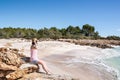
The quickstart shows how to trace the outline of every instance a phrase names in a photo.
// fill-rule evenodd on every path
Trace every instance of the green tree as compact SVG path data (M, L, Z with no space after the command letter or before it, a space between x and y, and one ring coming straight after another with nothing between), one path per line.
M50 33L48 28L44 27L44 29L40 29L38 30L38 34L39 38L50 38Z
M99 33L100 32L96 31L93 36L93 39L100 39Z
M60 30L55 27L51 27L49 30L50 34L50 38L55 39L57 39L62 37L62 32L61 34Z
M59 30L62 36L62 38L66 38L66 30L67 29L63 28Z
M37 37L37 30L29 28L25 30L23 28L22 30L24 31L25 35L24 37L27 38L32 38Z
M94 26L88 25L90 24L86 24L84 25L83 25L82 29L82 33L86 36L93 36L94 34L95 29Z
M14 33L14 37L17 38L23 38L25 35L24 31L20 28L16 28Z
M120 37L118 36L112 35L114 36L107 36L106 38L110 40L120 40Z
M80 34L81 34L81 30L80 30L79 26L74 27L70 25L70 27L69 25L67 29L66 30L66 36L69 38L79 38Z

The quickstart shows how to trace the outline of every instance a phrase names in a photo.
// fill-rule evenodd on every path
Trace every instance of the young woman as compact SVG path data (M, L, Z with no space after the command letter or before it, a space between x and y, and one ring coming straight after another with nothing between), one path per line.
M37 39L35 38L32 39L32 44L30 49L31 51L31 55L30 60L31 62L39 65L40 64L41 64L43 69L46 73L46 74L50 74L50 73L47 67L45 62L39 59L38 60L38 56L37 53L38 55L37 46Z

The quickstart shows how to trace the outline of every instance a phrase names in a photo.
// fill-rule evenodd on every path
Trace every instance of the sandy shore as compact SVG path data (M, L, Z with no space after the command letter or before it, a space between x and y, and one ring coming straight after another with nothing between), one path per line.
M108 70L106 66L100 65L101 63L101 59L107 57L105 56L109 56L113 55L113 54L105 54L103 49L97 48L96 47L84 46L77 45L70 43L66 42L52 41L41 41L43 42L38 42L39 58L45 60L48 66L54 74L57 74L64 75L76 78L82 80L116 80L116 73L112 70ZM16 48L20 50L21 52L22 53L26 55L26 56L30 56L30 47L31 43L30 41L15 39L0 39L0 47L7 47ZM114 54L116 57L117 55L118 54Z

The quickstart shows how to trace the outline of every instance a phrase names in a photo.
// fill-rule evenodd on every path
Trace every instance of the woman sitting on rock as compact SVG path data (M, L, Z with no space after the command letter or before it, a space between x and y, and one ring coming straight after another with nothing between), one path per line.
M37 53L38 55L37 46L37 39L35 38L32 39L32 44L30 50L31 50L31 54L30 61L35 64L38 64L38 67L40 63L41 64L43 69L46 73L46 74L50 74L45 62L39 59L38 60L38 56Z

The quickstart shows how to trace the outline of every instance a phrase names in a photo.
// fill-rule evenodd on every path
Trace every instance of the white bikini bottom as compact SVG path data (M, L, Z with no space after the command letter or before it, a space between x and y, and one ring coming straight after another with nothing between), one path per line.
M31 63L36 64L38 64L39 61L37 60L32 60Z

